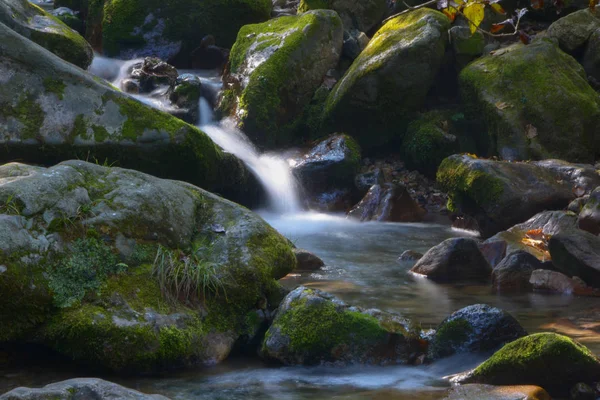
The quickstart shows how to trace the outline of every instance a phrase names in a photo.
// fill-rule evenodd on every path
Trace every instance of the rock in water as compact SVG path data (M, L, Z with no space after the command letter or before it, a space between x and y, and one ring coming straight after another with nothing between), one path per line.
M489 280L492 269L488 262L481 252L476 241L468 238L455 238L446 240L440 244L430 249L417 263L411 270L413 272L417 274L423 275L432 280L445 282L474 280L483 281Z
M593 162L600 152L600 125L596 123L600 118L600 98L588 83L582 66L572 57L564 53L550 41L539 40L527 46L517 44L481 58L470 64L460 72L459 82L462 96L469 108L471 116L486 122L491 148L505 160L522 160L546 158L558 158L573 162Z
M571 294L583 294L587 291L592 292L586 288L586 284L578 279L573 279L557 271L539 269L534 271L533 271L530 277L530 283L535 290L546 291L557 293L570 295Z
M326 2L319 0L301 0L298 9L300 13L316 9L331 9L337 12L340 16L343 22L345 30L353 28L363 32L368 32L382 21L387 10L386 0L334 0Z
M362 221L399 222L420 222L427 212L411 197L406 188L402 185L387 183L382 185L374 185L360 202L348 213L348 217Z
M551 400L550 395L542 388L538 386L528 385L504 386L500 386L476 384L469 384L454 387L451 391L448 397L444 398L444 400L530 400Z
M162 395L148 395L101 379L93 378L77 378L47 385L40 389L36 389L21 387L14 389L0 396L0 400L61 400L84 399L107 400L119 399L122 400L170 400Z
M496 349L511 341L527 335L527 333L514 317L500 309L483 304L476 304L457 311L443 321L438 327L430 345L429 353L432 358L440 358L449 356L456 353L475 352L488 352Z
M222 113L236 117L239 125L253 142L259 146L272 148L276 146L287 145L294 141L293 134L302 114L329 70L336 67L342 50L343 31L341 21L335 12L328 10L315 10L296 16L282 17L260 24L244 26L240 31L236 42L231 51L229 73L224 75L225 89L220 107Z
M535 256L523 250L519 250L510 254L492 270L492 283L495 288L501 291L514 290L526 290L531 288L530 280L532 273L536 270L544 269L544 264Z
M33 41L67 61L85 69L91 64L93 57L93 50L83 37L55 17L26 0L3 0L0 4L0 23L4 24L21 35ZM1 41L11 40L4 36ZM31 62L38 62L34 58Z
M578 224L579 228L586 231L596 235L600 234L600 185L590 195L584 206L582 207L580 213L579 211Z
M176 66L187 67L191 61L190 56L206 35L214 36L216 45L228 48L234 43L237 33L244 25L262 22L269 19L272 7L271 0L178 0L166 2L159 0L132 0L128 1L106 0L103 8L96 17L99 28L96 34L88 28L88 40L102 49L104 54L110 57L129 59L137 57L155 56L168 61L173 61ZM94 14L92 9L89 14Z
M252 329L256 319L250 316L263 309L276 307L280 298L277 280L294 270L296 261L289 242L260 218L246 209L187 183L156 178L133 170L105 167L81 161L68 161L47 169L13 163L0 166L0 264L6 269L0 275L0 292L6 301L0 302L0 342L17 341L26 343L34 340L72 359L116 371L145 372L198 364L214 364L226 358L238 338Z
M566 233L560 233L551 237L549 241L548 246L553 263L559 271L563 272L568 276L578 276L589 285L596 288L600 288L600 237L596 236L584 231L577 230Z
M360 364L382 365L387 364L404 364L417 358L423 351L419 333L412 330L409 321L397 315L387 313L377 310L365 310L350 306L331 295L316 289L309 289L301 286L288 294L281 304L276 317L266 334L261 353L266 357L288 365L309 365L333 363L337 365Z
M581 382L595 382L600 375L600 360L595 356L584 346L564 336L552 333L538 333L521 338L506 345L487 360L472 371L453 379L459 383L482 383L496 385L518 385L523 384L538 385L551 392L567 392L575 384Z
M528 163L514 163L474 158L469 155L453 155L442 162L437 174L437 180L443 190L447 191L449 196L449 208L452 211L466 214L476 219L482 236L488 237L530 218L537 213L546 210L563 209L576 197L573 191L573 184L551 169Z
M296 265L297 270L304 271L311 271L319 269L325 265L323 261L319 257L312 253L308 251L303 249L299 249L295 248L293 251L295 255L296 259Z
M445 51L449 21L442 13L427 9L421 9L392 19L377 31L367 46L354 62L346 74L336 85L328 97L324 112L324 128L330 132L345 132L356 138L363 149L370 149L384 145L394 139L399 139L413 116L423 105L427 93L433 84Z
M253 198L259 185L240 160L220 150L203 132L165 113L147 106L118 91L102 80L69 64L0 23L0 132L0 163L16 159L50 165L66 159L86 159L133 168L163 177L185 180L240 202Z

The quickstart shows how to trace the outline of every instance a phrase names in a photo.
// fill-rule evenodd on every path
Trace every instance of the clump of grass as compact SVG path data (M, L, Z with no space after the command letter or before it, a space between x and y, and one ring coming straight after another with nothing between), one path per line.
M227 275L218 270L218 266L201 258L199 254L201 248L194 247L189 255L180 250L171 250L159 245L153 265L153 275L157 280L164 296L172 301L181 300L189 301L200 300L206 300L208 296L218 297L223 295L227 301L227 295L224 280Z
M6 199L3 204L0 204L0 214L15 215L21 215L22 211L24 207L15 197L15 196L11 194Z

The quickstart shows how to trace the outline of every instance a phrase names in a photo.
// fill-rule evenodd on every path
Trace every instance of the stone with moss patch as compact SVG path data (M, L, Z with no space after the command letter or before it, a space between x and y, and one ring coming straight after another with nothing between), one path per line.
M314 289L309 289L301 286L288 294L281 304L276 317L266 334L262 349L263 356L289 365L303 364L308 365L327 363L346 364L392 364L408 362L423 352L419 338L420 332L411 326L409 321L399 316L375 310L365 310L347 305L330 294Z
M93 57L93 52L91 47L82 36L58 19L27 0L4 0L0 5L0 22L52 52L63 59L85 69L91 64Z
M573 162L593 162L600 154L600 126L597 122L600 118L600 97L589 85L582 67L575 59L564 53L550 41L544 39L527 46L517 44L477 60L461 71L459 82L462 96L467 105L469 116L484 121L491 141L491 153L495 153L507 160L521 160L547 158L558 158Z
M538 385L551 392L568 392L572 386L579 382L591 383L597 380L600 375L600 361L589 349L567 337L553 333L538 333L521 338L506 345L487 360L472 371L463 376L459 376L456 380L462 383L484 383L498 385L506 385L529 384Z
M288 241L247 209L186 183L156 178L136 171L102 166L81 161L68 161L48 169L13 163L0 166L0 202L14 204L0 215L0 264L6 268L0 276L0 294L8 299L0 304L0 341L37 341L72 359L117 371L150 371L186 365L216 363L226 358L238 337L247 332L247 313L277 306L266 301L280 288L276 281L294 269L296 260Z
M450 21L442 13L427 9L421 9L392 19L379 29L345 75L336 85L329 96L324 111L323 130L345 132L356 138L363 149L372 149L401 138L409 122L423 104L427 93L433 84L444 55Z
M311 10L320 9L330 9L336 11L340 16L344 24L345 29L355 28L363 32L368 32L383 20L385 15L388 10L386 0L301 0L297 11L301 13Z
M262 147L273 147L279 145L287 145L296 140L294 136L301 122L300 118L328 71L337 65L341 52L343 35L342 22L335 12L328 10L315 10L296 16L288 16L275 19L262 24L244 26L240 31L236 42L231 51L229 73L224 77L227 93L226 102L220 106L223 111L235 117L240 128L242 128L252 141Z

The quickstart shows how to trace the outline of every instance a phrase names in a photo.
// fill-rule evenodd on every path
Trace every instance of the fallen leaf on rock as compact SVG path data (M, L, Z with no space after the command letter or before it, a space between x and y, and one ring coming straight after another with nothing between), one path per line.
M498 101L500 102L496 102L495 105L499 110L504 110L504 109L512 107L512 105L506 102L504 102Z
M536 127L531 124L527 124L525 128L526 130L526 134L527 138L532 139L538 136L537 129Z

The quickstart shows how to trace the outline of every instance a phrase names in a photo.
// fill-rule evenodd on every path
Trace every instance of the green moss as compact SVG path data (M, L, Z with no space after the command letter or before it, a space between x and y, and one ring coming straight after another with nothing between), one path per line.
M448 209L455 212L454 207L464 202L468 202L481 207L489 204L498 199L504 191L504 186L502 182L499 178L489 175L482 171L470 168L467 163L461 162L461 158L457 157L447 157L441 164L437 173L437 181L443 191L448 192L449 200L448 207L453 207Z
M51 93L55 93L59 100L63 100L64 94L64 89L66 88L66 84L63 81L49 77L46 77L43 82L46 92Z
M103 142L107 140L110 136L109 132L103 126L93 125L92 124L92 129L94 137L95 142Z
M549 390L562 386L566 391L577 382L584 382L589 383L597 379L600 374L600 361L584 346L567 337L553 333L538 333L521 338L506 345L473 371L471 381L502 385L529 384L539 385Z
M45 113L39 104L35 101L34 97L27 94L23 94L19 98L18 102L14 105L5 103L0 105L0 114L8 118L12 117L13 118L23 125L20 136L21 140L32 139L39 139L40 131L45 119Z
M301 13L316 9L326 9L330 8L329 0L301 0L301 1L298 7L298 12Z
M455 353L456 348L466 343L474 330L467 320L460 318L444 323L436 332L434 341L430 349L430 353L432 357L437 358L447 356Z

